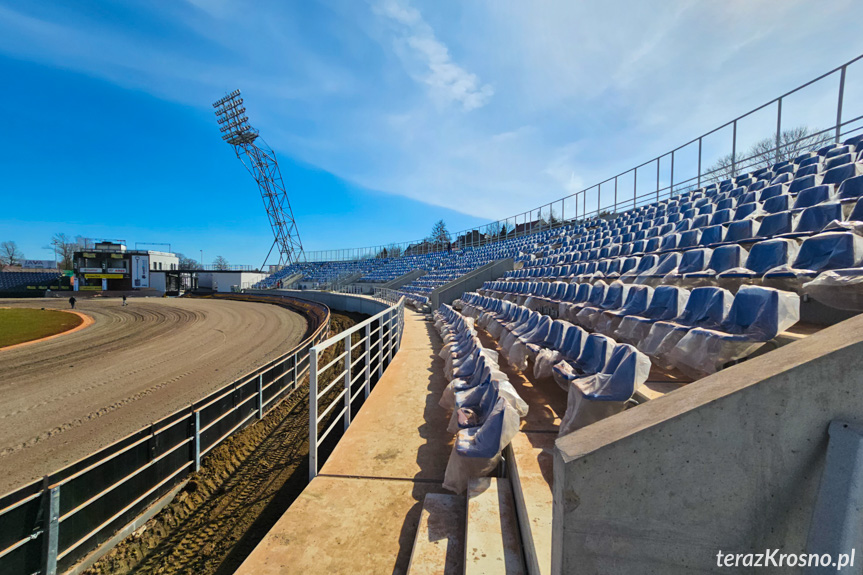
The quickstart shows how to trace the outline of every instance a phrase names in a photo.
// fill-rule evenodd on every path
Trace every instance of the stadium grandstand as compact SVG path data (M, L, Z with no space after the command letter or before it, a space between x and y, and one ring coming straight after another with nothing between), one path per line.
M196 573L249 575L299 573L670 575L724 571L751 573L760 563L790 573L863 572L855 547L863 538L863 110L862 55L644 163L611 145L584 154L583 166L602 152L633 166L601 182L512 217L450 235L441 219L428 238L403 243L317 252L305 250L321 237L300 239L308 197L291 206L275 152L251 124L239 88L213 103L221 136L256 182L275 238L262 267L232 266L220 255L210 267L174 252L128 251L118 243L73 252L74 270L0 270L0 295L14 297L76 287L98 291L73 312L53 294L52 309L89 319L77 332L19 342L12 357L24 380L41 352L45 378L68 382L77 363L83 390L111 396L84 406L81 390L39 387L32 397L9 402L7 417L38 419L49 403L59 422L0 450L25 460L37 447L66 466L45 475L40 471L0 499L0 574ZM398 48L408 44L461 91L474 82L472 99L458 102L466 113L494 91L457 64L416 8L394 2L375 4L373 12L399 31ZM71 427L81 436L98 416L111 437L85 455L64 453ZM329 233L356 215L335 201L313 233ZM792 96L816 84L827 90L805 101L825 114L793 114ZM121 291L140 287L165 297L129 302ZM204 384L187 377L182 398L171 385L191 374L192 357ZM71 359L87 347L105 349L104 357ZM120 370L112 358L139 345ZM374 217L391 224L395 210L375 210ZM136 264L148 279L139 285L131 273ZM291 145L317 141L301 133ZM291 181L303 166L292 161Z
M532 217L555 212L539 209L508 233L478 234L473 246L455 243L430 253L410 256L304 263L265 279L267 287L294 271L319 284L352 275L355 284L385 284L413 272L422 272L395 291L434 322L442 347L431 345L443 365L408 360L399 372L409 383L392 382L391 397L415 394L425 403L426 386L415 373L440 370L440 384L432 375L430 406L407 416L410 425L379 430L375 419L358 417L296 510L289 510L239 571L246 574L302 555L276 543L299 536L296 526L331 508L316 499L340 500L326 485L340 476L391 477L388 468L358 461L384 457L385 448L409 437L419 422L427 447L407 456L430 459L416 453L453 450L433 463L421 461L416 478L433 467L445 492L424 491L409 563L410 573L686 573L699 551L682 551L660 508L675 487L700 492L671 506L696 533L713 541L743 545L745 541L731 536L738 521L761 542L793 541L808 552L839 552L836 542L813 534L824 527L830 505L854 505L845 498L832 499L816 486L844 481L829 453L805 491L807 518L786 518L779 537L760 530L750 508L720 512L722 525L696 528L735 488L721 489L721 482L747 479L746 470L709 477L711 467L733 455L714 441L680 448L680 457L658 455L650 445L663 432L633 433L694 417L709 418L730 394L755 394L738 383L752 378L752 389L769 386L770 376L792 378L796 345L835 341L834 325L860 330L853 317L863 309L863 138L858 118L838 125L802 143L780 144L766 157L733 159L731 173L698 173L695 178L656 189L654 197L633 195L628 208L615 205L570 217ZM780 443L719 428L704 433L727 435L744 448L760 454L795 444L780 419L795 409L776 407L776 413L760 413L758 429L782 437ZM739 497L748 504L796 491L774 475L808 468L800 458L761 471L777 490ZM643 472L632 472L627 461L595 462L589 453L618 448L632 445L629 461ZM698 458L697 471L665 484L657 478L677 472L666 466ZM489 264L509 260L508 269L481 281L464 279ZM818 392L825 404L842 405L838 390L855 384L844 374L836 391ZM372 520L363 504L348 504L360 521ZM817 439L823 457L829 430L824 422ZM789 400L778 397L751 400L760 407ZM721 494L707 496L694 482L705 482ZM443 286L463 288L433 302ZM652 457L665 457L664 466L646 471ZM840 520L842 534L856 532L849 522ZM830 425L830 450L841 435ZM323 526L315 531L325 538L337 532ZM602 537L619 550L603 550ZM571 465L579 460L588 465L583 472ZM675 427L695 433L692 422ZM593 541L595 527L607 533Z

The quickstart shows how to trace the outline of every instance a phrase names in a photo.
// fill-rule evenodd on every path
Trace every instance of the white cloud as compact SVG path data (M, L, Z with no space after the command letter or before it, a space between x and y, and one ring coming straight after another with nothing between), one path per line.
M802 1L732 0L722 3L671 0L662 3L628 0L594 3L565 0L476 0L451 4L428 0L371 0L371 5L348 0L271 4L267 10L246 10L238 2L193 0L198 7L171 2L153 9L154 19L168 20L182 35L181 42L156 35L141 43L138 29L125 28L120 22L70 20L49 10L0 9L0 52L88 74L205 110L224 90L243 89L252 121L280 154L287 154L361 185L489 218L504 217L533 208L629 169L698 135L858 54L854 0L826 0L814 10ZM796 108L806 112L824 96L806 97ZM790 125L795 104L785 107Z
M382 0L373 5L374 12L389 21L396 36L394 44L399 54L412 76L428 85L431 89L434 96L445 103L459 102L466 112L484 106L494 94L492 86L482 83L478 77L461 66L452 61L447 46L438 39L432 29L417 9L400 0Z

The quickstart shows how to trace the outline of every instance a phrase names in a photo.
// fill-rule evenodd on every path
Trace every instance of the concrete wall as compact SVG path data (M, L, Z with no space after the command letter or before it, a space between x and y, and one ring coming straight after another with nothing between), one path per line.
M657 399L557 439L554 465L553 572L572 574L668 574L736 570L717 567L717 551L736 553L762 552L771 547L791 554L804 552L820 479L824 466L829 424L834 419L863 424L863 317L855 317L793 344L735 366ZM782 573L801 572L786 567Z
M390 304L383 303L372 299L356 295L308 290L288 290L279 289L275 290L265 290L259 291L247 290L246 293L269 295L280 295L322 303L331 309L352 312L374 315L390 307Z
M232 286L247 287L264 279L268 274L258 272L220 271L210 271L206 272L198 272L198 287L212 289L220 293L227 293L231 291Z
M422 269L416 269L389 282L378 286L387 289L391 289L395 290L418 278L427 274L427 271Z
M499 279L505 272L513 269L513 259L509 258L494 261L434 290L429 297L432 311L438 308L442 304L450 304L456 299L461 297L464 292L473 291L481 287L484 282Z

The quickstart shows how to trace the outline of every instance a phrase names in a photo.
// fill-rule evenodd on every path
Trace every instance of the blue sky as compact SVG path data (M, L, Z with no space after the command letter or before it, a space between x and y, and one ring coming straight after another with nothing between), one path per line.
M15 240L29 258L48 258L47 241L54 232L138 242L170 242L174 250L209 261L219 253L235 263L259 264L272 241L256 184L220 137L210 103L232 89L242 88L251 122L277 152L306 250L353 247L415 239L424 236L439 217L458 230L524 211L600 181L684 142L863 52L854 1L740 0L725 1L603 2L480 0L465 2L382 0L257 1L253 4L222 0L40 2L0 0L0 68L5 137L0 139L0 240ZM832 85L816 87L785 104L789 124L826 125ZM766 114L741 127L741 138L757 139L776 122ZM863 64L849 69L849 95L863 95Z

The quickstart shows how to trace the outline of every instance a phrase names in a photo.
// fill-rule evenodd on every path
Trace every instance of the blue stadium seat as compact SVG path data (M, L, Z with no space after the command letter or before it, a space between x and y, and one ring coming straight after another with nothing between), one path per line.
M715 330L698 328L689 331L668 355L668 361L690 375L697 377L715 372L725 364L744 358L762 345L793 325L800 319L799 309L800 299L796 293L781 291L765 287L744 285L738 290L727 316Z
M624 410L628 401L634 394L637 388L647 380L651 366L649 358L630 345L618 344L614 348L606 364L600 372L592 376L571 379L569 384L567 409L561 421L558 435L563 436L576 430L601 420Z
M831 200L835 191L835 187L831 185L826 185L822 184L801 190L796 197L793 207L795 209L807 208Z

